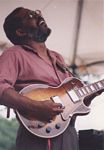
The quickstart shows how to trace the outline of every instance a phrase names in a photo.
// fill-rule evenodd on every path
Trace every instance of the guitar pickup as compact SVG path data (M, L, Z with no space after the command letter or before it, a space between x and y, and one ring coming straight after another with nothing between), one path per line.
M62 108L66 108L65 107L59 96L52 96L51 98L53 102L58 103L60 103L62 106Z
M75 92L74 90L70 90L69 92L68 90L68 94L71 98L74 103L79 101L79 97L78 96Z

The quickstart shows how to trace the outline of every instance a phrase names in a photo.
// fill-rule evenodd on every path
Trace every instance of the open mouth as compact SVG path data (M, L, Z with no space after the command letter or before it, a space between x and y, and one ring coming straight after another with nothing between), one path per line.
M39 25L45 24L45 21L43 20L42 19L39 23Z
M41 18L38 23L39 26L47 26L47 25L44 19Z

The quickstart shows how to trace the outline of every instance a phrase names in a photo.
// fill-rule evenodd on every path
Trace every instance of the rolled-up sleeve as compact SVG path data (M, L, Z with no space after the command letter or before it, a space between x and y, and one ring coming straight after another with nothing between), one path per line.
M13 87L16 81L16 80L18 73L18 63L14 52L13 54L13 51L8 51L8 50L4 52L0 57L0 100L2 99L2 95L4 91L8 88L15 88Z

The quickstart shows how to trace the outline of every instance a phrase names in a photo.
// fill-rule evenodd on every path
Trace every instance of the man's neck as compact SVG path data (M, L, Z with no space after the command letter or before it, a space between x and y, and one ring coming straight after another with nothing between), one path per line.
M39 56L43 57L47 57L47 48L45 44L46 43L42 43L32 42L30 43L28 43L27 46L28 46L35 50L39 55Z

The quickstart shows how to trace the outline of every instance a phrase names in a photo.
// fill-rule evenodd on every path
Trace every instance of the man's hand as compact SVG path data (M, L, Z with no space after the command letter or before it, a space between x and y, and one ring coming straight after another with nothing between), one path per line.
M36 111L37 109L37 112L35 114L38 119L42 121L50 121L57 115L58 115L63 112L62 104L52 102L51 100L47 100L39 102L39 106L38 104Z
M58 103L56 103L50 100L40 101L34 101L33 99L32 104L32 106L28 109L26 110L25 108L25 111L19 111L20 113L21 114L28 119L35 119L46 122L50 122L56 115L58 115L63 112L64 107L62 107L62 104Z
M29 98L17 93L14 89L10 88L8 88L3 94L1 102L0 100L0 104L1 104L14 109L20 111L18 112L26 118L31 119L36 119L42 121L48 121L52 120L55 116L63 112L62 104L56 103L51 100L47 100L43 101L32 100Z

